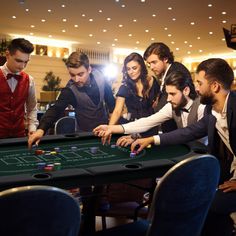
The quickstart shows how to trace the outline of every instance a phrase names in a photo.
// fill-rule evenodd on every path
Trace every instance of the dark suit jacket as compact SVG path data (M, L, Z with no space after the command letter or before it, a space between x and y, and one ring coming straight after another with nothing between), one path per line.
M209 153L215 156L219 159L223 159L219 155L218 142L219 144L219 136L215 127L216 122L216 118L211 114L211 106L206 106L204 117L196 123L186 127L167 133L161 134L160 139L161 145L168 145L184 143L198 139L208 135L208 143ZM230 145L235 156L236 154L236 91L231 91L228 99L227 108L227 121L229 133L229 137Z
M192 80L191 75L188 69L182 64L178 62L173 62L170 67L166 75L166 78L171 72L175 71L179 71L183 73ZM167 95L165 87L165 83L162 89L161 93L159 97L158 104L155 110L155 112L158 112L165 104L166 106L167 100ZM173 119L172 119L163 123L161 126L163 132L168 132L177 129L177 126Z

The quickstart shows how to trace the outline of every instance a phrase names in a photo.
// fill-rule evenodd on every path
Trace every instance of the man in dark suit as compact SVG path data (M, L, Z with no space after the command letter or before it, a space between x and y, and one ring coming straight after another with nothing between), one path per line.
M197 83L196 90L199 92L201 104L202 103L207 105L204 116L201 120L196 123L185 128L176 130L171 132L143 139L138 139L132 144L131 149L132 151L137 145L141 145L137 151L141 151L145 147L151 143L155 143L157 145L165 145L185 143L208 135L208 141L209 153L217 157L221 167L221 176L219 186L210 210L203 230L202 235L206 236L210 235L219 236L225 236L232 235L233 222L229 215L236 211L236 139L236 92L230 90L234 77L233 71L224 59L214 58L203 61L200 63L197 69Z
M174 61L174 57L173 52L171 52L169 47L163 43L161 42L155 42L150 45L145 51L143 56L145 61L146 61L150 68L160 81L161 83L161 92L158 98L157 105L155 108L155 112L158 112L167 102L167 96L168 96L166 92L165 83L166 78L170 73L174 71L178 71L182 72L185 76L192 80L191 75L188 69L182 64ZM164 122L161 126L161 131L166 132L172 131L173 130L177 128L176 123L172 120L171 120Z

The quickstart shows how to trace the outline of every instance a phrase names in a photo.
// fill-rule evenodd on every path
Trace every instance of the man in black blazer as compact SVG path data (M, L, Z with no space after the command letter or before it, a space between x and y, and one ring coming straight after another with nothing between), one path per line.
M140 145L138 151L140 151L149 144L154 143L157 145L168 145L185 143L208 135L208 143L209 153L217 157L221 167L221 176L219 186L210 210L203 230L202 235L206 236L210 235L219 236L225 236L232 235L233 222L229 215L236 211L236 139L236 92L230 90L234 77L233 71L224 59L214 58L203 61L200 63L197 69L197 84L196 89L200 96L200 102L207 105L204 116L201 120L196 123L185 128L180 129L167 133L156 136L136 140L131 146L131 151L138 145Z
M165 80L170 73L174 71L178 71L182 72L185 76L187 78L192 79L191 75L188 69L182 64L174 61L174 57L173 52L171 52L169 47L163 43L161 42L155 42L150 45L145 51L143 56L145 61L146 61L150 68L160 81L161 83L161 89L160 94L158 98L157 104L158 105L154 108L156 113L157 112L166 105L167 101L167 96L165 85ZM176 124L175 124L174 120L170 120L165 122L161 125L161 130L164 132L168 132L173 130L177 128Z

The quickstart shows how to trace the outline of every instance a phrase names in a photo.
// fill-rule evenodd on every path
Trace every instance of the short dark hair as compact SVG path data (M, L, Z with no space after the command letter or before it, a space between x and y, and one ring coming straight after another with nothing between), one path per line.
M179 71L173 71L166 77L165 81L165 85L170 85L175 86L178 90L183 91L185 87L189 87L190 91L189 97L194 100L197 96L197 91L196 93L195 87L193 83L192 79L187 76L183 72Z
M230 89L234 79L234 74L232 69L226 61L220 58L212 58L202 61L198 66L196 72L199 73L200 71L204 71L207 79L210 81L214 81L215 80L221 84L224 88L225 89Z
M165 44L161 42L154 42L145 50L144 55L144 60L148 60L146 59L152 54L154 54L158 56L160 60L162 60L167 59L169 64L174 62L174 57L173 52L171 52L169 47Z
M67 67L76 68L80 68L78 67L83 66L87 69L88 69L90 65L88 57L85 53L76 51L77 52L72 52L69 56L65 63Z
M7 48L11 55L12 55L18 50L24 53L25 53L29 54L33 52L34 48L33 44L29 41L23 38L15 38L17 39L13 39L10 43Z

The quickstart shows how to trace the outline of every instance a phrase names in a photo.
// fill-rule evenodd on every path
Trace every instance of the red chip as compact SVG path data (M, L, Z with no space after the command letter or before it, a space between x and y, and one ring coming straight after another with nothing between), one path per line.
M43 150L35 150L35 155L41 155L45 152Z

